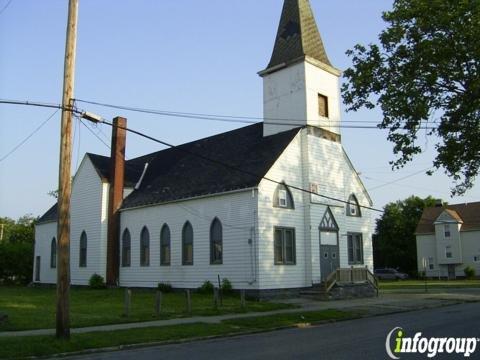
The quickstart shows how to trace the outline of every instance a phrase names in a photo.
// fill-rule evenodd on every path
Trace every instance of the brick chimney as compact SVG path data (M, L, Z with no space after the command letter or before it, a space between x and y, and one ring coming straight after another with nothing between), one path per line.
M110 185L109 192L108 217L107 248L107 271L106 282L108 286L117 286L119 278L119 269L120 247L119 243L120 235L120 218L119 209L122 203L124 187L125 164L126 131L127 123L127 119L120 117L115 117L113 121L111 147L111 152L109 178Z

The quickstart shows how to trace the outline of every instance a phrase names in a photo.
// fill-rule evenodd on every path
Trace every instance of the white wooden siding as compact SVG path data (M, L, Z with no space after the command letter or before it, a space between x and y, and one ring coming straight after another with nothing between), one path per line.
M339 254L341 267L349 267L348 254L347 233L352 232L362 233L363 241L364 264L359 266L367 266L373 271L373 256L372 245L373 221L371 210L361 208L362 217L346 217L346 206L342 202L327 200L318 196L311 196L300 191L292 189L295 205L295 210L273 208L273 193L277 185L264 179L259 186L259 218L258 227L259 237L260 289L305 287L320 282L320 238L319 225L329 204L339 228ZM267 174L268 178L302 188L309 189L309 182L318 184L320 194L347 201L351 194L355 194L360 204L366 206L371 206L370 200L359 178L345 154L341 144L309 135L306 130L302 130L287 148ZM294 227L296 232L296 265L274 265L273 230L275 226Z
M107 227L108 190L109 184L102 182L88 156L85 156L77 172L72 185L71 212L71 241L70 245L71 263L71 283L74 285L87 285L90 277L95 273L99 274L105 278L106 274L106 249ZM80 236L84 230L87 235L87 267L79 267L79 256Z
M51 242L54 237L57 241L57 222L49 222L36 225L35 228L35 239L33 275L33 281L36 282L35 277L35 273L36 265L35 263L37 255L41 257L40 261L40 281L37 283L53 284L57 281L56 277L57 275L56 268L52 269L50 266L51 254ZM58 245L57 250L58 252Z
M254 289L257 284L253 283L254 277L253 241L249 243L251 237L256 215L256 193L253 189L240 192L214 196L197 199L123 211L121 217L121 235L127 227L131 235L131 267L120 267L120 286L151 287L156 287L158 283L170 283L173 287L182 288L198 288L206 279L217 285L217 276L229 279L235 288ZM210 225L216 216L221 221L223 230L223 265L210 265ZM194 263L191 267L182 265L182 228L187 220L192 224L194 235ZM160 230L165 223L169 226L171 234L171 266L160 266ZM150 234L150 267L140 267L140 232L145 225L148 229Z

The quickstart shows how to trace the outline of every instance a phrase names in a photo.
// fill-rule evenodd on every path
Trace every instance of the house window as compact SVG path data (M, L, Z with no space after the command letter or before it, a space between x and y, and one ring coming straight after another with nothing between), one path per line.
M319 115L319 116L328 118L329 116L328 99L329 98L321 94L318 94Z
M149 266L150 254L150 238L148 229L145 225L142 230L141 232L140 241L140 265L145 267Z
M193 237L194 237L192 225L187 221L184 226L182 232L182 264L185 265L193 265Z
M349 196L347 207L347 216L357 217L361 217L361 213L359 204L357 199L355 195L353 194Z
M122 236L122 267L130 267L131 263L131 237L130 233L128 229L125 229Z
M451 237L450 224L444 224L444 234L445 238L449 238Z
M170 230L167 224L164 224L161 230L160 241L160 265L161 265L165 266L170 265L170 245L171 241Z
M79 267L87 267L87 235L85 231L84 230L81 234L80 241L79 261Z
M286 228L276 227L274 230L274 261L275 265L296 265L296 255L295 232L295 228Z
M219 219L215 218L212 223L210 229L210 250L211 264L222 264L223 260L223 234L222 225Z
M474 262L480 262L480 255L476 255L478 256L474 256L473 259Z
M451 258L453 257L452 253L451 246L446 246L445 251L446 258Z
M292 195L286 184L283 184L283 183L278 185L275 191L274 196L274 207L277 207L290 209L294 209L294 203Z
M287 207L287 191L285 190L279 190L278 194L278 198L279 202L278 205L281 207Z
M433 257L429 257L428 262L429 269L432 270L434 269L434 259Z
M55 237L54 237L51 242L51 251L50 266L52 269L56 268L57 258L57 245Z
M359 264L363 264L364 260L363 259L363 239L361 233L350 233L347 235L348 243L348 260L350 265Z

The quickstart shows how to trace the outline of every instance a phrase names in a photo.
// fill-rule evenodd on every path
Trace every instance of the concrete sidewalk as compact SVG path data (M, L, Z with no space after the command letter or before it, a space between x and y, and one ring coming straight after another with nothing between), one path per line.
M391 293L382 294L378 297L371 298L331 301L321 301L305 298L298 298L281 301L299 306L299 308L264 312L253 312L241 314L233 314L214 316L199 316L187 318L181 318L143 322L116 324L79 328L72 328L70 333L75 334L144 328L197 323L219 323L224 320L266 316L280 314L296 313L304 311L317 311L331 309L359 312L365 316L372 316L446 306L466 302L480 302L480 294L469 294L440 292L438 293L395 294ZM23 337L28 336L51 335L55 334L55 329L37 329L39 330L16 331L0 332L0 337Z

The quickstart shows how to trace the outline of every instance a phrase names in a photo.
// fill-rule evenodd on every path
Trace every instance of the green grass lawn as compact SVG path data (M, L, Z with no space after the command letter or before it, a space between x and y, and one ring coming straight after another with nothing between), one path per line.
M480 288L480 280L440 280L428 279L427 282L427 286L432 289L439 288L437 289L448 288ZM383 290L408 289L423 289L425 285L425 280L402 280L400 281L380 281L380 289Z
M308 322L313 323L321 321L342 320L358 317L356 314L334 310L325 310L313 312L302 312L272 316L248 318L224 321L219 324L207 324L203 323L127 330L72 335L71 341L60 341L51 336L20 337L0 338L0 358L15 359L30 356L45 356L54 354L109 347L118 347L124 345L174 341L213 336L222 336L259 331L265 331L281 327L295 326L296 324Z
M154 314L155 291L151 290L132 290L132 298L130 316L127 318L123 316L123 305L124 289L93 290L86 288L72 288L71 293L71 327L78 327L154 320L203 315L214 315L247 312L259 312L289 308L293 305L268 302L247 301L246 308L241 309L239 296L224 297L222 306L216 311L213 307L213 296L192 293L192 314L186 314L185 309L185 295L181 293L164 294L161 314L158 319ZM8 322L0 326L0 331L12 331L55 327L55 289L14 287L0 287L0 312L6 313L9 318Z

